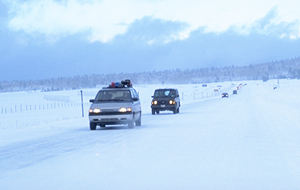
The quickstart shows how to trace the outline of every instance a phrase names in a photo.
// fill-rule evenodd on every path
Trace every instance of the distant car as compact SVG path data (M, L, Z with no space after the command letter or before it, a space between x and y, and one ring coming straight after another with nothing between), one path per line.
M233 90L233 94L237 94L237 90Z
M276 90L277 88L278 87L273 87L273 90Z
M141 105L138 93L133 87L129 79L126 79L125 81L113 83L107 87L105 87L98 92L95 98L90 100L92 104L89 110L89 114L90 130L95 130L98 125L102 128L106 127L106 125L127 124L129 128L134 128L134 122L136 126L141 126Z
M228 98L229 97L228 93L222 93L221 97L224 98L224 97Z
M151 107L153 115L161 113L159 112L161 111L173 111L174 114L179 113L180 104L180 100L179 93L177 89L169 88L165 88L167 89L157 89L154 91L154 95L152 97Z

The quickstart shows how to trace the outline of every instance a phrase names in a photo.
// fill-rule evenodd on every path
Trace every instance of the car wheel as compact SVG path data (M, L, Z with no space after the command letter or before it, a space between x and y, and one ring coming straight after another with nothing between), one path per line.
M135 122L136 126L141 126L141 115L140 113L139 119Z
M177 109L177 113L179 113L179 106Z
M128 124L128 128L133 128L134 126L134 121L132 120L133 121L129 121Z
M105 128L105 124L100 124L101 129L102 128Z
M152 115L155 115L155 111L156 110L152 109Z
M156 114L159 114L161 112L158 110L156 110Z
M177 113L177 109L175 108L174 107L173 114L176 114Z
M90 130L96 130L97 123L96 125L96 123L92 123L91 121L90 126Z

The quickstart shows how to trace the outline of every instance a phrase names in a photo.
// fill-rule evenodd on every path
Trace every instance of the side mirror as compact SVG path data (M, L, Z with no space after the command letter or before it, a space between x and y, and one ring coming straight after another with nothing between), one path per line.
M89 102L94 103L95 100L94 99L90 99Z
M154 98L154 96L151 96L151 98Z

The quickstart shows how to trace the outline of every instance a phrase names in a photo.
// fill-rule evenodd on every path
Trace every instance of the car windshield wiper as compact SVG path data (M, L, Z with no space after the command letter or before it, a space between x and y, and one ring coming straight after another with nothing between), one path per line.
M126 101L122 99L102 99L100 100L95 100L98 101Z
M114 100L110 100L113 101L124 101L124 99L112 99Z

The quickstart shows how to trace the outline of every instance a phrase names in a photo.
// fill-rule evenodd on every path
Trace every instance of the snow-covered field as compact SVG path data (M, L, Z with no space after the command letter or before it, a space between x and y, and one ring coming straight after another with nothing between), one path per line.
M255 81L247 81L216 83L208 83L208 87L204 87L200 84L178 85L142 85L134 86L140 94L142 105L142 126L129 129L125 126L115 126L90 132L87 113L90 104L88 100L93 98L98 89L83 89L84 101L84 118L82 112L80 91L0 93L0 189L31 189L35 190L86 189L215 189L300 189L300 97L300 80L279 80L271 80L267 82ZM173 87L179 89L181 96L181 105L180 113L162 112L158 115L151 115L150 110L151 96L155 88ZM237 95L232 95L232 90L241 83L246 84L239 90ZM219 95L223 92L228 92L230 96L222 99ZM274 86L278 86L277 90L273 90ZM213 92L219 87L219 92Z

